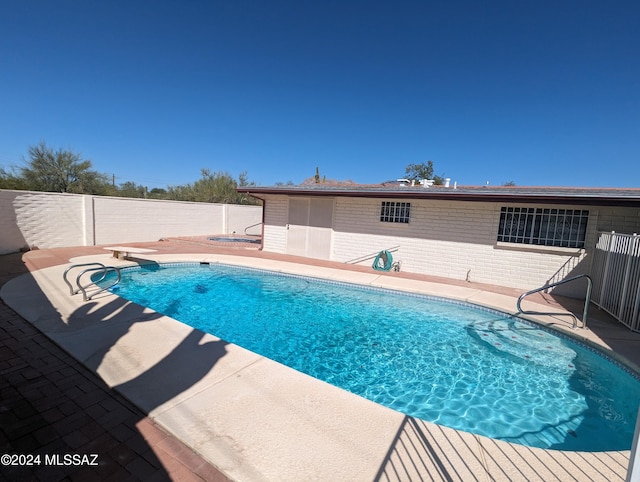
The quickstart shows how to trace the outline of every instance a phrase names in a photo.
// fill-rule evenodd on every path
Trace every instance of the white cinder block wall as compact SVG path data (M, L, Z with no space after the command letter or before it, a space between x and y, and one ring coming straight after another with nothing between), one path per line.
M245 205L225 204L224 206L224 229L220 232L225 234L254 235L262 235L262 206L251 206Z
M264 223L263 246L264 251L279 253L286 253L286 233L287 235L286 225L288 221L288 196L269 196L265 202L264 207Z
M79 245L85 245L92 228L89 221L90 210L87 206L86 197L70 194L66 194L0 190L0 254L13 252L28 248L49 248Z
M95 219L95 244L99 245L120 243L126 240L130 242L156 241L162 237L173 236L194 236L223 233L224 229L223 205L219 204L194 203L122 198L93 197L93 203Z
M600 207L598 210L598 222L597 231L614 231L625 234L640 234L640 209L636 208L618 207Z
M122 198L36 192L0 190L0 255L25 249L116 244L129 242L156 241L163 237L190 236L237 233L244 234L244 228L262 222L262 207ZM254 232L261 232L258 226Z
M399 260L404 271L518 288L529 289L572 275L588 271L584 263L586 256L584 250L572 249L551 249L542 247L497 245L497 238L501 204L470 202L411 200L411 218L409 224L387 223L380 222L380 199L338 198L336 204L334 243L334 260L347 261L356 258L348 248L357 245L360 256L399 246L394 254L394 260Z
M337 197L334 202L334 216L331 261L348 262L370 256L358 264L371 265L375 254L384 249L389 249L404 271L511 287L528 290L572 276L589 272L592 253L600 230L615 230L619 232L640 232L640 209L624 208L560 205L525 205L531 207L586 209L590 212L585 249L554 248L497 243L501 206L523 207L521 204L428 200L411 199L411 218L409 224L389 223L380 222L380 199ZM286 227L288 212L288 203L285 196L266 196L264 250L286 254ZM557 293L579 297L584 297L585 283L577 283L559 286ZM387 199L391 201L410 201L407 199Z

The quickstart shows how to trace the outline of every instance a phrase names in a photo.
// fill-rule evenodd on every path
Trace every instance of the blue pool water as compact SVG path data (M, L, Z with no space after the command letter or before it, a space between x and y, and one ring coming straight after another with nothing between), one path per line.
M597 451L630 449L640 397L640 381L628 371L592 350L506 314L443 300L222 265L177 265L172 266L154 265L123 270L121 283L113 290L118 295L317 378L414 417L469 432L524 445L565 450Z

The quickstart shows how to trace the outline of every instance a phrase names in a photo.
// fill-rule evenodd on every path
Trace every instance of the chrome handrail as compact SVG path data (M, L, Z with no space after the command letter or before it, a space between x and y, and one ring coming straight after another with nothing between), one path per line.
M89 268L82 271L76 278L76 283L79 289L83 294L83 301L88 301L94 296L105 291L106 291L119 283L121 279L121 273L119 268L112 266L102 266L104 267ZM115 271L117 274L117 279L110 284L89 295L87 295L86 289L94 285L97 286L97 283L105 279L109 271ZM97 271L102 270L103 272L101 277L94 281L93 279L90 284L82 285L80 282L81 277L85 274L93 271Z
M247 232L250 228L264 224L262 223L264 222L261 222L245 227L244 232L245 235L252 236L247 233Z
M75 268L90 266L98 266L104 269L105 265L103 263L95 262L88 263L75 264L69 267L64 271L63 275L63 279L65 283L66 283L70 290L70 294L73 295L79 292L80 290L79 288L75 290L70 282L68 281L67 276L69 271ZM105 277L103 276L102 280Z
M582 329L587 329L587 322L588 310L591 297L592 285L592 281L590 276L586 274L582 274L574 277L565 279L524 293L518 298L517 304L518 314L536 315L572 316L574 320L572 328L576 329L578 320L577 316L569 312L546 312L526 311L522 310L521 305L522 300L527 296L547 289L582 278L586 278L588 282L582 321Z

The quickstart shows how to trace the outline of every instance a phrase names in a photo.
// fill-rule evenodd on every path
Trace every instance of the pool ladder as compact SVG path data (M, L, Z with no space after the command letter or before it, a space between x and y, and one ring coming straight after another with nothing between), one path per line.
M252 228L258 226L260 226L264 223L261 222L245 227L244 232L245 235L251 236L253 235L248 234L247 231Z
M80 292L83 294L83 301L88 301L94 296L107 290L118 284L121 279L120 269L113 266L107 266L98 262L75 264L66 269L63 275L63 279L69 288L72 296ZM107 286L103 287L98 290L88 294L86 289L93 287L98 287L97 283L104 280L110 271L117 274L116 280ZM99 277L86 284L81 284L81 279L84 275L93 272L101 272ZM69 272L74 269L85 267L77 276L75 282L76 286L75 290L68 278Z
M572 312L548 312L526 311L522 310L521 305L522 300L527 296L559 285L583 278L587 278L587 290L582 321L582 328L587 330L587 320L589 305L591 297L592 285L592 281L589 275L585 274L581 274L574 277L565 279L554 283L548 284L539 288L525 292L518 299L517 304L518 314L535 315L544 315L565 316L569 316L573 317L573 330L577 327L578 318Z

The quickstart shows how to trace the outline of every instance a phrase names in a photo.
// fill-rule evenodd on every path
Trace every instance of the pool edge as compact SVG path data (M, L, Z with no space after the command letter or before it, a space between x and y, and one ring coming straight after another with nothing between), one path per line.
M471 436L471 439L465 436L453 435L452 438L460 437L462 444L458 449L453 449L455 453L465 454L473 459L481 460L485 460L482 464L487 473L498 474L505 474L506 466L512 467L508 470L514 470L518 473L522 474L521 469L514 460L527 460L527 454L518 449L519 446L513 446L505 442L495 441L491 439L483 440L486 437L476 436ZM548 469L551 467L562 463L555 461L553 452L557 452L562 455L561 460L570 460L583 461L575 463L585 463L584 458L593 459L593 466L601 466L606 463L599 458L591 455L585 455L585 453L572 453L543 449L533 449L528 447L524 447L526 453L533 451L536 452L541 451L545 453L535 453L536 460ZM65 294L56 285L61 284L56 281L57 274L61 274L61 269L50 272L40 274L44 275L38 284L45 293L54 306L63 310L68 309L70 304L68 299L65 301ZM182 261L186 258L201 260L206 260L216 262L216 260L224 259L228 262L230 260L228 255L208 255L204 256L202 255L186 256L182 255L178 256L173 255L174 259ZM626 467L629 455L628 450L625 456L625 452L615 452L611 454L607 452L601 454L610 454L609 459L612 457L620 461ZM381 280L378 274L364 274L363 278L374 284L378 283L383 284L387 284L388 280ZM387 428L386 438L391 438L388 442L382 444L392 446L397 441L397 433L391 434ZM233 260L240 261L240 265L248 262L254 268L256 264L255 257L241 262L240 257L232 256ZM435 435L429 434L428 438L438 444L445 448L446 443ZM505 465L491 463L507 456L508 453L511 461ZM468 299L477 298L478 294L477 290L472 290L467 293ZM258 476L252 471L248 471L246 475L250 476L248 480L258 480L253 478ZM291 264L284 265L280 264L275 267L278 269L284 269L291 268ZM477 450L469 454L469 444L477 446ZM390 462L393 457L388 455L379 462L381 463L385 461ZM337 464L330 464L329 467L333 470L337 469ZM538 468L546 473L554 474L553 470L545 470ZM434 432L439 432L439 426L431 427ZM331 273L338 278L344 278L338 273ZM270 266L275 266L273 261L265 263ZM618 476L625 476L620 472L614 472ZM75 306L70 314L72 314L79 306ZM312 272L317 273L318 269L314 267ZM401 426L405 421L403 420L398 422ZM35 321L43 322L36 317ZM233 475L233 471L229 471L229 475ZM309 268L303 267L302 272ZM351 279L351 274L345 276ZM493 306L489 306L494 309L500 309ZM319 271L325 272L325 268ZM236 472L235 476L241 475ZM197 443L195 448L198 450ZM34 272L34 276L38 272ZM351 396L357 397L355 394ZM335 475L335 471L331 472ZM248 472L252 472L251 476ZM279 480L287 480L282 478ZM320 383L325 383L323 382L316 381ZM284 474L279 473L280 476ZM156 259L160 258L159 255ZM624 460L626 456L626 462ZM539 464L533 464L537 466Z

